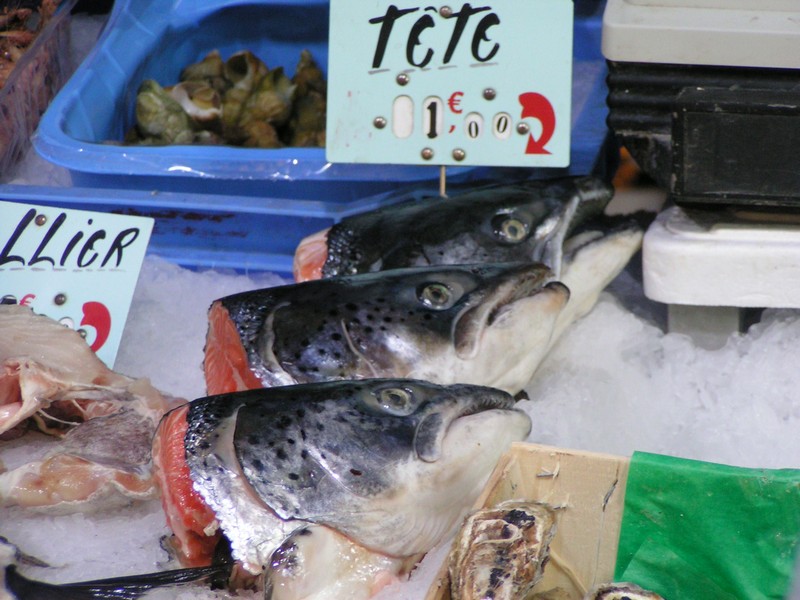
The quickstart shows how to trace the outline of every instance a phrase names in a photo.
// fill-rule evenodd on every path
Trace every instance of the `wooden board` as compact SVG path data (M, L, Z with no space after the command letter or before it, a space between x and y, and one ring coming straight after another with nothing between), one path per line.
M545 502L557 508L557 531L552 544L550 561L545 569L543 578L533 592L543 592L560 588L553 597L578 600L595 584L612 580L614 571L629 463L629 458L518 442L500 459L483 492L476 502L475 508L489 507L508 499L524 499ZM449 579L446 559L428 592L425 600L446 600L450 598Z

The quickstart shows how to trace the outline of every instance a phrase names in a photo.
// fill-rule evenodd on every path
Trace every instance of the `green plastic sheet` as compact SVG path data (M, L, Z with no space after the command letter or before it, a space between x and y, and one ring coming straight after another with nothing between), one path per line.
M630 581L658 593L668 600L752 600L785 598L790 589L800 531L800 469L771 470L742 468L645 453L634 453L628 477L615 574L615 581Z

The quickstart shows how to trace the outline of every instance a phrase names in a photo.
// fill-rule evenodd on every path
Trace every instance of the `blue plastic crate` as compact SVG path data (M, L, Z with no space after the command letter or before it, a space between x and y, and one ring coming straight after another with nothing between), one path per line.
M168 192L149 192L141 190L5 185L0 187L0 201L151 217L156 219L147 252L190 268L230 268L245 272L256 271L270 271L291 276L294 251L302 238L330 226L348 215L373 209L399 199L399 194L387 193L344 204L309 200L297 200L288 202L284 199L229 195L222 198L216 195Z
M328 2L315 0L275 0L256 2L229 0L190 2L183 0L117 0L101 39L45 113L33 142L37 152L49 161L69 169L75 186L226 194L347 203L406 184L430 182L439 178L436 167L387 165L328 164L322 148L251 149L222 146L124 146L107 142L120 140L132 125L136 90L143 79L152 78L165 85L176 82L182 67L200 60L215 47L226 57L236 50L249 49L271 66L284 66L290 76L303 48L311 51L325 71L327 61ZM603 162L608 132L606 125L605 64L599 49L603 2L577 1L576 6L573 93L573 121L571 166L567 169L541 169L543 175L586 174ZM465 167L447 169L450 181L506 177L504 169L477 169Z
M174 82L184 65L201 59L214 47L225 55L245 47L270 64L293 67L302 49L309 48L324 67L327 57L327 3L310 0L275 0L268 2L188 2L184 0L118 0L101 39L44 116L34 141L36 149L47 159L70 170L75 187L0 186L0 200L154 217L155 223L149 252L188 267L227 267L245 271L272 271L290 275L294 250L301 239L348 216L394 202L411 187L437 189L439 172L435 167L328 165L322 149L264 150L214 146L137 147L108 144L106 140L120 140L132 122L135 93L141 80L150 76L164 83ZM566 169L522 169L474 168L448 169L448 186L467 185L472 181L583 174L610 175L617 155L606 125L605 63L599 51L603 2L576 0L571 166Z

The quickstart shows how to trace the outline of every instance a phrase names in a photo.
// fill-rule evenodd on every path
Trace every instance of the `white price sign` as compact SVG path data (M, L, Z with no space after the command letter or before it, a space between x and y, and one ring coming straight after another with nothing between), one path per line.
M46 315L78 330L96 353L108 366L113 367L135 287L153 227L154 219L6 202L0 202L0 296L5 303L17 303L29 306L37 313Z
M573 7L572 0L487 0L479 3L429 4L406 0L331 0L330 11L327 159L332 162L457 165L568 167L570 143Z

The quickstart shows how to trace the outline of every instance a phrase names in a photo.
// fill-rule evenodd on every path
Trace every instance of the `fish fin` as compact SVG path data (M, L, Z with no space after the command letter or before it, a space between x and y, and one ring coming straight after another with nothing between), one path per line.
M63 584L54 584L32 580L18 573L13 565L6 567L5 575L7 587L17 600L135 600L154 588L196 582L231 569L230 563L216 566L180 569L130 576Z
M12 564L22 564L30 566L41 567L47 568L51 566L44 561L23 551L4 536L0 535L0 561L5 566Z

